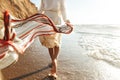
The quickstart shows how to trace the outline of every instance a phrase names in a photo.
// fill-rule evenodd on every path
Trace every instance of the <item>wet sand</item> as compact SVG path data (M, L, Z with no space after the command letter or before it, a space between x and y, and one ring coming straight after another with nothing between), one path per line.
M58 60L58 73L57 71L58 76L59 76L57 80L120 80L120 76L119 78L120 73L120 69L113 66L105 62L100 60L96 60L86 55L87 51L83 49L83 48L79 46L78 41L79 43L79 38L80 34L74 32L68 35L63 35L62 41L61 50ZM41 45L38 40L37 38L34 43L26 50L24 55L20 55L17 63L3 70L2 71L2 72L4 76L7 80L49 80L47 79L46 78L47 74L48 74L50 69L48 65L51 62L50 59L48 52L46 48L42 46ZM0 76L1 78L1 74Z

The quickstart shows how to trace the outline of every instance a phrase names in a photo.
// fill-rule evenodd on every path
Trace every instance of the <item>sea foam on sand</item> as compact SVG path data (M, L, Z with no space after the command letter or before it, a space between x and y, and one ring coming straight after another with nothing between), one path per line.
M98 60L102 60L107 62L115 66L120 67L120 28L119 26L103 25L80 25L78 26L77 24L75 32L79 34L79 45L83 48L87 50L87 55L93 58Z

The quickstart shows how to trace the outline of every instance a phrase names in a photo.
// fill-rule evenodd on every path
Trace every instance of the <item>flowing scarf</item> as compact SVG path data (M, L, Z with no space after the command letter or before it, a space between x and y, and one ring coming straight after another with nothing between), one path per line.
M5 54L10 52L11 50L8 48L11 47L14 52L23 54L24 52L34 40L37 36L45 35L49 35L57 33L61 33L68 34L72 32L73 28L73 26L69 23L64 24L66 25L62 25L58 27L56 27L58 26L54 24L52 20L45 15L43 14L37 13L25 19L10 19L10 16L7 10L6 12L5 10L4 15L4 26L5 30L4 31L4 35L3 39L0 39L0 59L4 57ZM15 32L17 33L12 33L12 27L14 26ZM17 36L19 40L20 38L20 41L16 41L14 40ZM14 25L10 25L11 24L12 24Z

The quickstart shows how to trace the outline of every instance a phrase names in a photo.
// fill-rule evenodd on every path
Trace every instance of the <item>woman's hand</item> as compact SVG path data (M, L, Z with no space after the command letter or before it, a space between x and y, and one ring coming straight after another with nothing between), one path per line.
M70 23L70 20L66 20L65 23Z

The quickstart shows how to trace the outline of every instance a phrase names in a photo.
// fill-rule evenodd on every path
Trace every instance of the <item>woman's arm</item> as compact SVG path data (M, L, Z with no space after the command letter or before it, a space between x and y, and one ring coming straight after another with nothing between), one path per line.
M64 1L66 0L61 0L61 4L60 8L62 17L64 21L64 22L68 22L70 20L67 19L66 10L65 2Z

